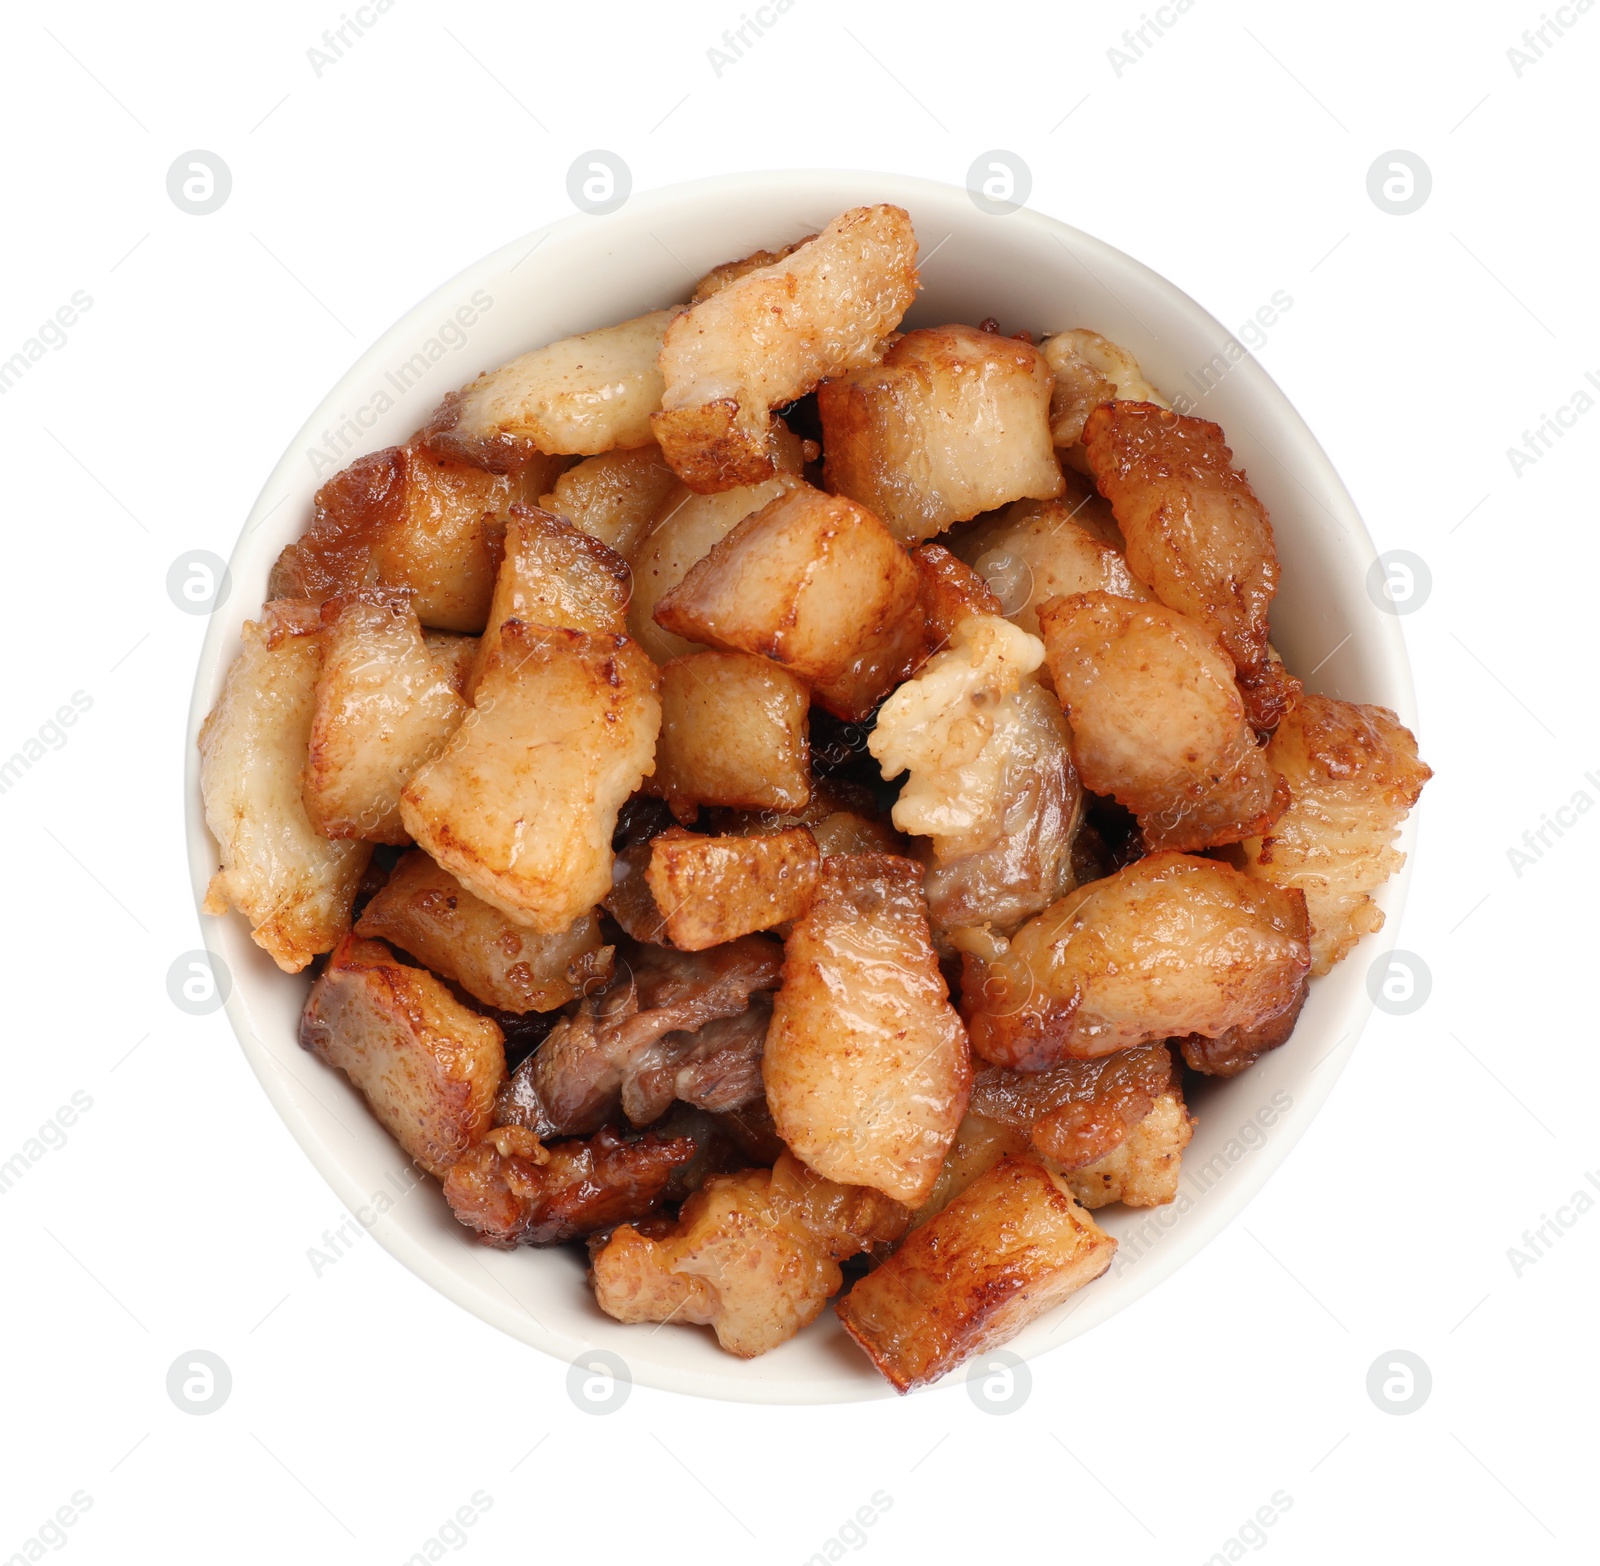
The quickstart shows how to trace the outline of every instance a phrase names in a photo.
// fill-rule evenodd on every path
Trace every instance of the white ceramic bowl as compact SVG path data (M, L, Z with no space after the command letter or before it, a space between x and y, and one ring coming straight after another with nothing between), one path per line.
M806 171L718 177L635 196L613 215L569 217L476 263L416 307L366 352L309 418L266 483L231 557L232 595L213 618L200 660L190 718L187 781L189 854L197 900L217 862L201 813L195 735L239 646L238 627L263 598L273 558L309 521L313 492L332 467L407 438L448 391L534 346L686 299L695 278L716 263L812 233L845 208L887 200L910 210L923 246L923 289L907 323L929 325L999 316L1005 330L1092 327L1132 351L1153 383L1174 394L1231 339L1197 303L1137 261L1054 219L1027 209L999 215L980 211L964 189L889 174ZM473 1243L429 1180L377 1217L378 1195L402 1189L406 1161L343 1077L299 1050L295 1026L309 983L279 973L236 916L202 919L207 944L233 976L227 1010L248 1060L283 1119L343 1202L403 1264L469 1311L521 1341L568 1361L594 1346L620 1354L639 1383L708 1396L758 1402L834 1402L885 1396L889 1390L827 1312L795 1340L751 1363L723 1354L708 1329L627 1327L608 1320L595 1306L573 1250L497 1252ZM1220 1232L1263 1183L1316 1114L1353 1048L1370 1008L1364 977L1381 946L1371 941L1315 985L1292 1040L1237 1079L1205 1085L1193 1098L1200 1123L1185 1157L1181 1197L1170 1207L1141 1211L1110 1207L1096 1216L1121 1241L1116 1267L1010 1345L1025 1358L1069 1342L1153 1287ZM1284 580L1273 615L1274 640L1290 667L1324 693L1387 705L1411 722L1413 693L1399 625L1370 602L1364 585L1375 551L1347 493L1307 427L1258 363L1244 357L1197 406L1220 425L1274 521ZM1381 892L1391 941L1404 891L1404 871Z

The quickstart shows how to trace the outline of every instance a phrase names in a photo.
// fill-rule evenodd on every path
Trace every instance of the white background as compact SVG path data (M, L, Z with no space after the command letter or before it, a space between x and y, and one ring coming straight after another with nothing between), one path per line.
M0 1200L5 1338L0 1407L0 1560L80 1490L93 1500L59 1544L74 1560L406 1561L478 1490L493 1499L460 1552L485 1562L556 1553L805 1562L878 1490L893 1500L857 1546L873 1560L960 1559L1046 1549L1051 1557L1180 1563L1211 1558L1279 1490L1293 1499L1256 1548L1282 1561L1591 1559L1598 1212L1581 1215L1519 1276L1507 1253L1600 1169L1593 1025L1562 994L1592 967L1599 816L1589 813L1518 875L1507 852L1600 770L1591 688L1595 411L1518 476L1506 451L1600 371L1594 280L1592 92L1600 17L1587 11L1519 77L1508 57L1536 6L1290 8L1200 0L1119 77L1108 57L1138 5L936 8L799 0L720 77L708 57L739 3L561 8L399 1L319 77L306 54L341 17L328 5L31 8L8 25L0 359L81 288L94 305L0 402L0 456L10 477L5 754L80 690L93 707L0 801L13 895L2 1161L78 1090L94 1105ZM802 165L884 168L961 183L978 153L1002 147L1032 167L1032 204L1132 252L1234 325L1281 289L1294 299L1259 355L1321 438L1382 548L1410 549L1432 570L1432 596L1406 620L1431 783L1401 944L1426 960L1433 993L1412 1016L1377 1016L1318 1122L1246 1214L1187 1269L1108 1325L1036 1362L1030 1399L1004 1418L979 1412L959 1382L906 1402L786 1411L709 1403L641 1389L607 1418L575 1410L563 1366L503 1338L431 1292L367 1238L317 1278L306 1252L346 1216L269 1108L221 1016L187 1017L166 998L168 964L199 941L180 840L183 723L204 623L168 601L167 567L196 546L226 556L260 484L309 408L392 319L474 258L568 211L567 166L596 146L625 158L638 190L713 172ZM198 219L167 198L168 165L194 147L225 158L235 185L222 210ZM232 1396L209 1417L182 1414L164 1391L168 1365L194 1347L227 1361ZM1391 148L1417 153L1433 171L1428 203L1400 218L1368 199L1367 168ZM1368 1398L1367 1367L1393 1348L1421 1355L1433 1377L1427 1404L1396 1418Z

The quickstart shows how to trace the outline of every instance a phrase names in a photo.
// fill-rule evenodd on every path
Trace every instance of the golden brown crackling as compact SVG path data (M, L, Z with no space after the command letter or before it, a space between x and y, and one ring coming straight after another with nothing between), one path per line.
M324 650L302 784L306 813L323 836L397 845L410 843L398 810L401 791L418 769L439 754L467 712L448 659L443 664L429 644L406 594L371 588L364 593L331 599L323 603Z
M1214 1038L1192 1033L1172 1041L1180 1049L1185 1063L1191 1070L1207 1075L1229 1078L1245 1070L1264 1054L1286 1043L1291 1036L1309 994L1310 971L1283 1010L1252 1025L1237 1025Z
M777 497L733 528L655 605L654 619L663 629L694 642L769 657L808 682L816 702L843 718L863 719L921 658L922 622L916 570L905 551L876 517L851 501L800 485Z
M355 895L373 850L370 844L351 840L330 841L317 830L305 807L303 772L313 725L325 635L319 605L304 600L267 603L259 620L244 623L240 650L199 733L200 783L207 826L217 844L220 866L206 889L204 912L220 916L234 906L249 920L253 940L286 972L299 972L348 932Z
M767 1098L779 1131L797 1156L831 1179L873 1187L912 1207L927 1197L966 1105L971 1078L965 1034L949 998L931 941L918 864L893 855L869 854L826 858L815 899L786 939L783 978L767 1039L763 1067Z
M495 1097L505 1074L503 1035L498 1025L461 1005L431 972L401 963L383 943L349 935L340 942L309 994L298 1031L302 1046L349 1076L387 1131L419 1166L440 1177L490 1126Z
M439 630L473 633L483 630L494 585L497 559L495 515L514 502L533 500L555 477L565 459L537 458L511 476L433 455L414 441L362 457L332 477L316 492L312 522L305 533L282 551L271 573L268 596L324 600L378 586L410 592L422 625Z
M1151 854L1103 879L1079 888L1027 924L991 959L965 953L961 1000L974 1052L982 1058L1018 1070L1039 1071L1069 1058L1089 1059L1150 1041L1196 1032L1212 1037L1277 1016L1292 1002L1310 965L1309 922L1301 892L1255 880L1215 860L1166 851Z
M896 1390L903 1393L939 1378L977 1353L996 1348L1109 1267L1117 1245L1074 1200L1063 1178L1034 1162L1004 1157L972 1182L948 1207L913 1231L882 1265L859 1281L835 1307L843 1326Z
M514 618L501 624L499 641L480 676L474 711L456 732L443 754L413 777L402 796L401 816L415 841L483 900L538 933L554 935L601 900L611 888L612 836L619 808L651 770L660 717L657 669L629 638L523 624Z
M1084 427L1084 449L1100 492L1109 499L1126 542L1129 569L1168 607L1196 619L1214 633L1235 665L1251 718L1257 727L1268 730L1292 698L1286 674L1268 653L1268 612L1278 587L1280 572L1270 520L1243 473L1232 467L1232 455L1219 425L1142 402L1116 401L1094 408Z
M1071 722L1073 763L1088 790L1113 797L1135 814L1150 849L1194 850L1232 843L1266 830L1288 804L1288 788L1258 744L1226 654L1203 624L1158 604L1140 603L1101 592L1087 592L1054 599L1040 607L1039 619L1054 686Z
M897 339L879 362L823 383L818 392L828 490L849 496L878 515L894 535L909 546L989 510L1023 498L1048 499L1063 493L1063 476L1052 446L1049 419L1051 373L1041 354L1029 344L960 324L914 330Z
M1361 937L1382 927L1384 917L1371 895L1404 861L1392 845L1400 826L1433 773L1418 756L1415 738L1391 710L1307 693L1285 719L1266 748L1267 760L1286 777L1291 803L1264 837L1247 839L1241 847L1246 872L1265 881L1301 889L1311 913L1314 974L1326 973Z
M684 950L702 950L803 916L819 884L820 862L816 842L808 828L798 827L778 834L710 837L669 831L654 838L645 877L658 907L663 910L666 933L672 945Z
M766 266L748 271L693 304L670 323L658 359L664 380L661 411L651 420L654 434L670 464L690 490L710 492L761 482L776 470L771 411L809 392L822 380L877 359L882 340L894 330L917 292L916 238L907 212L882 204L842 212L819 235Z
M599 1306L621 1322L711 1325L723 1349L745 1359L770 1351L814 1320L843 1282L838 1260L883 1245L903 1233L910 1213L879 1193L826 1180L785 1151L773 1167L712 1176L684 1204L676 1224L619 1228L592 1258L592 1277Z
M614 949L603 946L598 919L592 910L579 916L567 930L543 936L515 923L479 898L422 851L414 849L401 858L382 889L367 904L356 927L359 935L386 939L490 1006L517 1013L554 1010L610 977Z
M1002 606L985 580L941 544L928 542L911 552L911 559L918 572L918 596L924 618L926 651L931 654L946 647L959 623L974 614L1003 615Z
M803 679L764 657L737 651L708 650L672 660L663 666L661 684L662 718L655 770L646 788L666 799L684 820L693 820L700 804L782 812L803 809L810 797L809 692Z

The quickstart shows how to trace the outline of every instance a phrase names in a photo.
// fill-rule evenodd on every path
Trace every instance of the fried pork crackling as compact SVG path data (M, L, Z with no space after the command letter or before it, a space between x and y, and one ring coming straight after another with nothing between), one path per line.
M302 536L284 548L200 735L202 804L217 851L205 911L243 916L253 940L305 986L301 1044L350 1083L407 1157L436 1179L466 1245L584 1248L596 1312L647 1331L704 1332L742 1359L774 1351L803 1331L842 1333L899 1392L926 1384L1008 1339L1107 1271L1117 1244L1090 1214L1175 1200L1201 1078L1235 1076L1293 1039L1314 984L1383 922L1375 894L1402 861L1393 842L1431 773L1395 713L1307 691L1268 641L1281 570L1271 520L1216 424L1173 411L1146 366L1087 324L1005 338L986 321L905 320L921 286L910 214L880 203L734 258L699 255L700 282L676 302L538 344L451 394L408 441L358 458L320 486Z

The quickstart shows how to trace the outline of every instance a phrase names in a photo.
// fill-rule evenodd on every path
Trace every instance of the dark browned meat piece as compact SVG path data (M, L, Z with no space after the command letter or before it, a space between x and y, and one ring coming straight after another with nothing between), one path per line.
M660 1118L674 1099L714 1112L728 1112L745 1107L764 1095L760 1061L773 1005L770 993L752 994L747 1011L714 1020L698 1030L670 1033L649 1049L623 1082L622 1099L624 1111L634 1124L649 1124Z
M783 950L777 940L751 936L692 954L654 946L631 946L617 956L617 977L606 990L584 1002L575 1015L561 1019L539 1050L509 1079L496 1102L496 1124L523 1125L543 1135L584 1135L604 1125L630 1097L641 1113L656 1103L659 1095L629 1092L634 1073L661 1064L651 1051L671 1033L695 1033L709 1022L743 1014L755 992L774 989L780 980Z
M538 1137L518 1126L490 1132L449 1169L444 1178L445 1195L456 1217L488 1244L507 1249L523 1244L548 1245L583 1236L647 1214L659 1204L674 1172L694 1159L700 1149L691 1137L663 1139L652 1133L630 1141L609 1127L586 1139L540 1148Z

